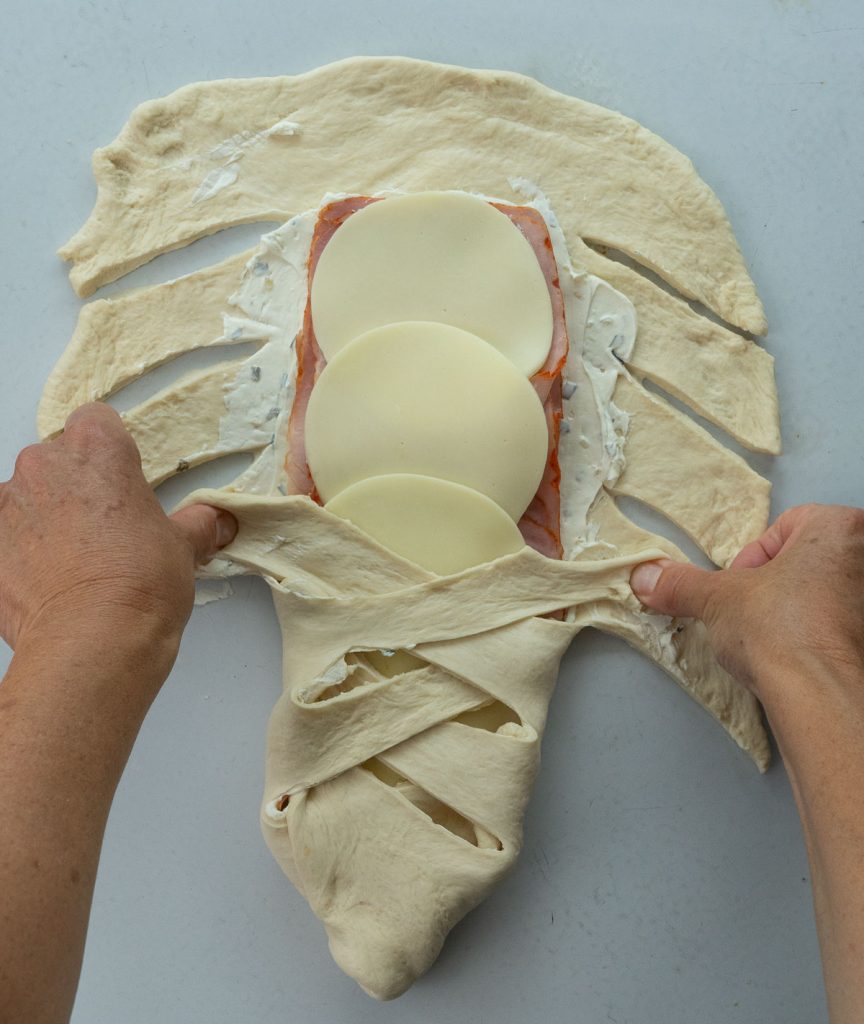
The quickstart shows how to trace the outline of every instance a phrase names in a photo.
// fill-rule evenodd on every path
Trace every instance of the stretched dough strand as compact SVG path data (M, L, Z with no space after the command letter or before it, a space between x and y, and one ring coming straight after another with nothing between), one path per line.
M715 660L704 624L696 620L672 620L671 652L661 641L666 620L664 616L637 613L619 604L600 602L594 605L584 605L573 611L571 620L618 636L658 665L687 693L719 722L740 747L750 755L762 773L770 765L771 753L759 703L755 697L728 674ZM599 495L590 512L590 521L598 527L598 535L614 546L606 552L626 551L654 547L662 549L668 557L678 561L688 561L680 549L665 538L638 527L621 513L612 497L604 491ZM604 557L604 547L598 544L595 556Z

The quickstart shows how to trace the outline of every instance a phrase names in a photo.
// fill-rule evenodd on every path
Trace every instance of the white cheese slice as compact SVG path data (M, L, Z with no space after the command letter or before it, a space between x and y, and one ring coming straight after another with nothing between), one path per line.
M364 653L364 657L369 664L384 676L390 678L427 666L426 662L404 650L389 651L371 650Z
M380 325L410 320L435 321L462 328L487 340L528 377L545 363L552 342L553 316L547 284L531 246L511 220L487 201L465 193L429 192L390 197L372 203L351 216L335 233L323 251L314 274L311 291L312 316L316 339L328 361L353 338Z
M412 474L392 474L365 479L346 488L326 504L328 510L352 523L391 551L438 575L450 575L520 550L525 543L514 521L493 501L478 491L442 479Z
M319 494L326 503L350 485L368 477L394 473L411 473L442 478L482 492L503 508L515 520L519 519L537 491L547 459L548 433L543 409L535 390L513 364L483 340L457 328L436 323L410 322L380 327L352 341L328 363L311 392L305 422L306 457Z

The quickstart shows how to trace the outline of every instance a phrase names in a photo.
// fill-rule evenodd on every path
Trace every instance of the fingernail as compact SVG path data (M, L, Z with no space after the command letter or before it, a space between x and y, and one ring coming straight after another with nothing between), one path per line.
M653 593L663 569L657 562L649 562L638 565L633 571L630 578L630 584L633 591L639 596Z
M220 548L224 547L233 541L237 533L238 525L233 515L223 511L218 516L216 522L216 531L217 543Z

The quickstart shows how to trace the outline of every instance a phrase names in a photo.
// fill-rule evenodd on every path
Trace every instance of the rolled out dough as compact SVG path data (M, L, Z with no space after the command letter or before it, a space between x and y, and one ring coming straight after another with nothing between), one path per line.
M228 488L189 496L231 509L241 532L209 573L258 572L271 585L285 643L284 690L270 720L262 827L273 854L325 924L335 960L373 996L396 996L433 962L450 928L486 895L519 855L524 810L538 763L545 717L560 658L574 635L589 624L620 636L658 664L718 721L763 770L770 753L756 700L718 667L700 623L669 621L641 610L626 584L632 564L652 555L684 556L669 541L637 527L617 509L613 490L654 504L722 564L765 526L769 486L738 457L640 383L651 379L754 451L780 451L773 359L746 335L767 330L762 307L719 201L683 154L621 114L553 92L525 77L394 58L361 58L295 77L199 83L138 107L117 139L93 156L99 194L90 220L61 251L82 296L165 251L229 225L258 220L288 221L251 253L163 286L84 306L73 340L47 384L38 419L42 436L54 434L79 401L106 396L155 365L193 348L250 339L262 346L255 356L189 377L127 414L152 481L233 450L256 451L254 468ZM562 477L564 561L549 559L528 548L440 579L304 497L287 494L279 444L286 410L294 403L297 365L291 345L302 324L306 264L316 208L326 190L359 195L456 189L519 204L543 195L570 331L559 460ZM614 286L639 327L629 346L609 337L593 274ZM635 269L600 254L605 246L633 257ZM696 298L727 324L705 319L687 300ZM657 272L678 294L669 294L638 270ZM277 316L266 298L275 291L286 298ZM592 356L585 346L598 337L610 343ZM569 488L593 494L593 501L575 500ZM663 437L675 437L675 459Z

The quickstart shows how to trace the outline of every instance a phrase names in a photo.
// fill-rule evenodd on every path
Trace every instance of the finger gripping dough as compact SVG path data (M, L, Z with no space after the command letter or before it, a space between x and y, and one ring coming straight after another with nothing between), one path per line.
M365 478L390 473L413 473L450 480L486 494L517 521L537 491L545 466L549 443L546 420L536 392L511 363L483 340L454 327L420 322L391 325L371 331L347 345L326 367L311 392L306 417L306 453L315 484L325 503L349 485Z
M530 244L508 217L485 200L462 193L426 193L392 197L369 205L351 217L329 241L316 267L311 292L313 322L318 343L328 361L356 336L376 327L400 321L437 321L477 334L496 348L529 377L546 361L552 337L552 312L547 286Z

